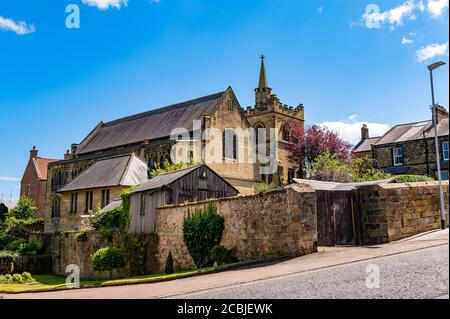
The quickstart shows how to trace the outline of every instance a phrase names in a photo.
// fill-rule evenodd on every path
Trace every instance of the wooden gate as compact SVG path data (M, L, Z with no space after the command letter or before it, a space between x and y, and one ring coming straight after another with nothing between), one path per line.
M359 220L359 211L357 208L357 191L344 191L316 190L317 202L317 216L318 246L354 245L360 243Z

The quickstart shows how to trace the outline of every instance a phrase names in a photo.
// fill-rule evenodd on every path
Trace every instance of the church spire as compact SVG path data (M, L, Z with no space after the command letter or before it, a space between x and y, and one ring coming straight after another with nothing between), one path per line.
M264 55L262 55L261 58L261 67L260 72L259 83L258 88L260 89L267 88L268 86L267 77L265 69L264 59L265 59Z

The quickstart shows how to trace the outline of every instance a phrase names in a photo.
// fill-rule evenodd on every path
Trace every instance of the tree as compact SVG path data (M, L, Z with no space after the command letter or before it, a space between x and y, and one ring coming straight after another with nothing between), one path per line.
M34 218L34 214L37 210L38 209L32 199L24 195L20 197L19 202L18 202L16 207L12 209L7 213L7 217L10 218L12 217L18 220L24 220L32 218Z
M344 160L348 159L351 153L352 145L340 138L336 132L331 131L326 127L315 125L308 127L304 130L301 124L292 124L290 131L290 161L299 165L308 171L318 156L328 152L336 155L339 160Z

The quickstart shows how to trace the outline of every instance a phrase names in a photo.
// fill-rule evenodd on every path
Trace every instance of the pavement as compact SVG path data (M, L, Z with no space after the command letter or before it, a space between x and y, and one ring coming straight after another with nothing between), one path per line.
M223 272L165 282L111 287L91 288L39 293L5 294L2 298L11 299L31 298L36 299L115 299L186 298L225 298L229 299L250 298L448 298L449 284L449 231L447 229L430 232L392 243L371 246L357 247L353 246L321 247L317 253L281 262L241 268ZM366 279L374 275L374 266L379 274L379 287L366 287Z

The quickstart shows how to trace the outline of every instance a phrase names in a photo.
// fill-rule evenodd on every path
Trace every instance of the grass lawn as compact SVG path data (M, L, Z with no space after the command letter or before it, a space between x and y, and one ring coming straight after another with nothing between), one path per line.
M246 265L251 263L255 263L255 261L250 262L240 262L221 266L199 269L182 271L172 274L156 274L119 279L111 280L81 280L80 283L81 288L117 285L122 285L144 283L148 283L176 279L219 271ZM65 282L66 277L49 274L44 275L34 275L35 281L34 283L24 284L0 284L0 293L18 293L43 291L60 290L67 289Z

